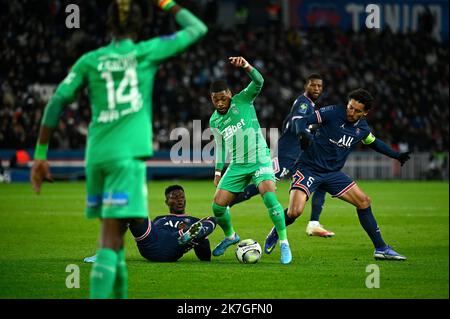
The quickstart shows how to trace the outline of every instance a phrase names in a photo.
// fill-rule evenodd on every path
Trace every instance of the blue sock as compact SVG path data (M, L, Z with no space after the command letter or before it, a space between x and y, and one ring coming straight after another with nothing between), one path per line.
M288 209L287 207L284 211L285 221L286 226L290 225L295 222L295 218L289 217L287 213Z
M357 209L358 216L360 223L369 236L373 243L376 248L381 248L386 246L386 244L383 240L381 235L380 230L374 217L372 213L371 206L367 207L369 208L363 209Z
M245 189L243 192L238 193L238 194L235 198L229 205L229 207L235 206L234 205L247 200L253 197L258 194L259 194L259 191L255 184L249 184Z
M312 197L312 204L311 202L312 207L310 221L319 221L325 200L326 192L322 190L318 189L314 192L314 193Z

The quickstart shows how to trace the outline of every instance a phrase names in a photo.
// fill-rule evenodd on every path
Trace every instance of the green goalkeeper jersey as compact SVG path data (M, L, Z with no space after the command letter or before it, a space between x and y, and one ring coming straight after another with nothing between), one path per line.
M91 105L92 113L91 121L89 125L86 155L86 164L91 164L126 158L148 157L152 155L152 95L154 80L160 62L182 51L203 36L207 30L206 26L186 9L181 9L176 16L177 22L185 28L170 36L157 37L149 40L136 43L129 39L117 41L112 41L109 45L87 53L78 59L65 79L58 87L44 114L43 124L49 127L55 127L58 122L61 105L69 103L75 99L76 93L80 87L87 85Z
M230 103L230 107L227 113L223 115L215 111L210 119L210 126L213 133L216 144L216 162L215 164L216 170L222 170L224 166L227 153L230 157L230 165L241 164L247 165L263 163L270 161L270 151L261 130L259 122L254 107L253 102L262 89L264 80L261 74L254 67L249 74L252 81L243 91L233 96Z

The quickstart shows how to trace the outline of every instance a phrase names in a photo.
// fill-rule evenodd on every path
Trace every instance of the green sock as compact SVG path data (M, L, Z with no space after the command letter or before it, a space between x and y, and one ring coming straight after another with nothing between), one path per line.
M117 267L116 278L113 289L113 294L114 298L119 299L128 299L128 274L127 270L125 252L123 247L118 253L118 258Z
M104 299L109 298L113 288L116 276L117 263L118 259L118 254L111 249L106 248L102 248L97 251L97 258L92 268L90 276L90 299Z
M212 206L214 215L216 217L217 221L217 222L223 230L226 237L228 237L232 236L235 232L231 222L231 216L227 207L220 206L215 203L214 202Z
M275 193L271 192L266 192L263 196L263 200L265 205L268 209L269 215L273 223L278 234L280 240L287 240L287 235L284 215L284 211L282 207L278 201Z

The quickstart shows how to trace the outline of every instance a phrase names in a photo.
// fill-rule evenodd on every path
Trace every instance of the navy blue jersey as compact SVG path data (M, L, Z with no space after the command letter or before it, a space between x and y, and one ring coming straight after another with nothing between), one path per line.
M306 92L297 98L293 104L291 108L290 112L286 117L283 122L282 130L282 134L278 141L278 158L284 158L289 159L294 161L298 159L302 151L299 143L299 139L296 134L295 127L292 122L300 118L308 116L314 113L315 109L315 105L313 101L306 96Z
M162 229L171 230L181 230L189 228L190 226L199 220L199 218L183 214L184 215L177 215L172 214L168 215L165 215L156 217L153 221L153 224L157 227Z
M147 259L153 261L175 261L182 257L187 252L193 248L198 258L202 260L209 260L211 255L210 244L207 236L215 229L215 223L208 219L202 221L205 229L204 235L194 240L187 244L181 245L178 243L178 239L183 232L187 230L190 226L199 220L199 218L187 215L171 215L157 216L153 221L147 220L144 224L137 226L130 226L130 230L135 238L138 248L142 256Z
M305 121L304 128L311 124L320 124L319 129L316 131L313 142L309 148L301 154L298 163L305 166L309 167L318 172L332 172L341 170L345 164L348 155L354 150L358 143L365 140L371 136L371 130L365 119L361 119L354 123L347 122L346 107L333 105L322 108L306 118L301 119L298 121Z

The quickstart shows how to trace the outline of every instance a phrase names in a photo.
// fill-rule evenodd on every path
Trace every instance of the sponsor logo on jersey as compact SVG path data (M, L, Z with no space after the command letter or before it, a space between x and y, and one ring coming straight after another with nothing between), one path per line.
M338 146L339 147L350 148L354 139L353 137L349 137L345 135L344 135L336 142L335 140L329 139L330 142Z
M238 130L243 130L241 129L245 126L245 122L244 119L242 119L235 125L231 125L227 126L224 130L222 130L221 134L226 142L226 140L227 140L235 134Z
M263 167L259 169L255 172L255 177L258 177L263 174L273 174L273 168L271 167Z
M305 113L308 108L308 105L306 103L302 103L299 108L301 109L299 110L303 113Z
M172 220L168 220L168 221L164 223L164 226L168 226L179 229L181 228L179 227L183 227L184 223L180 221L175 221L175 223L172 222Z

